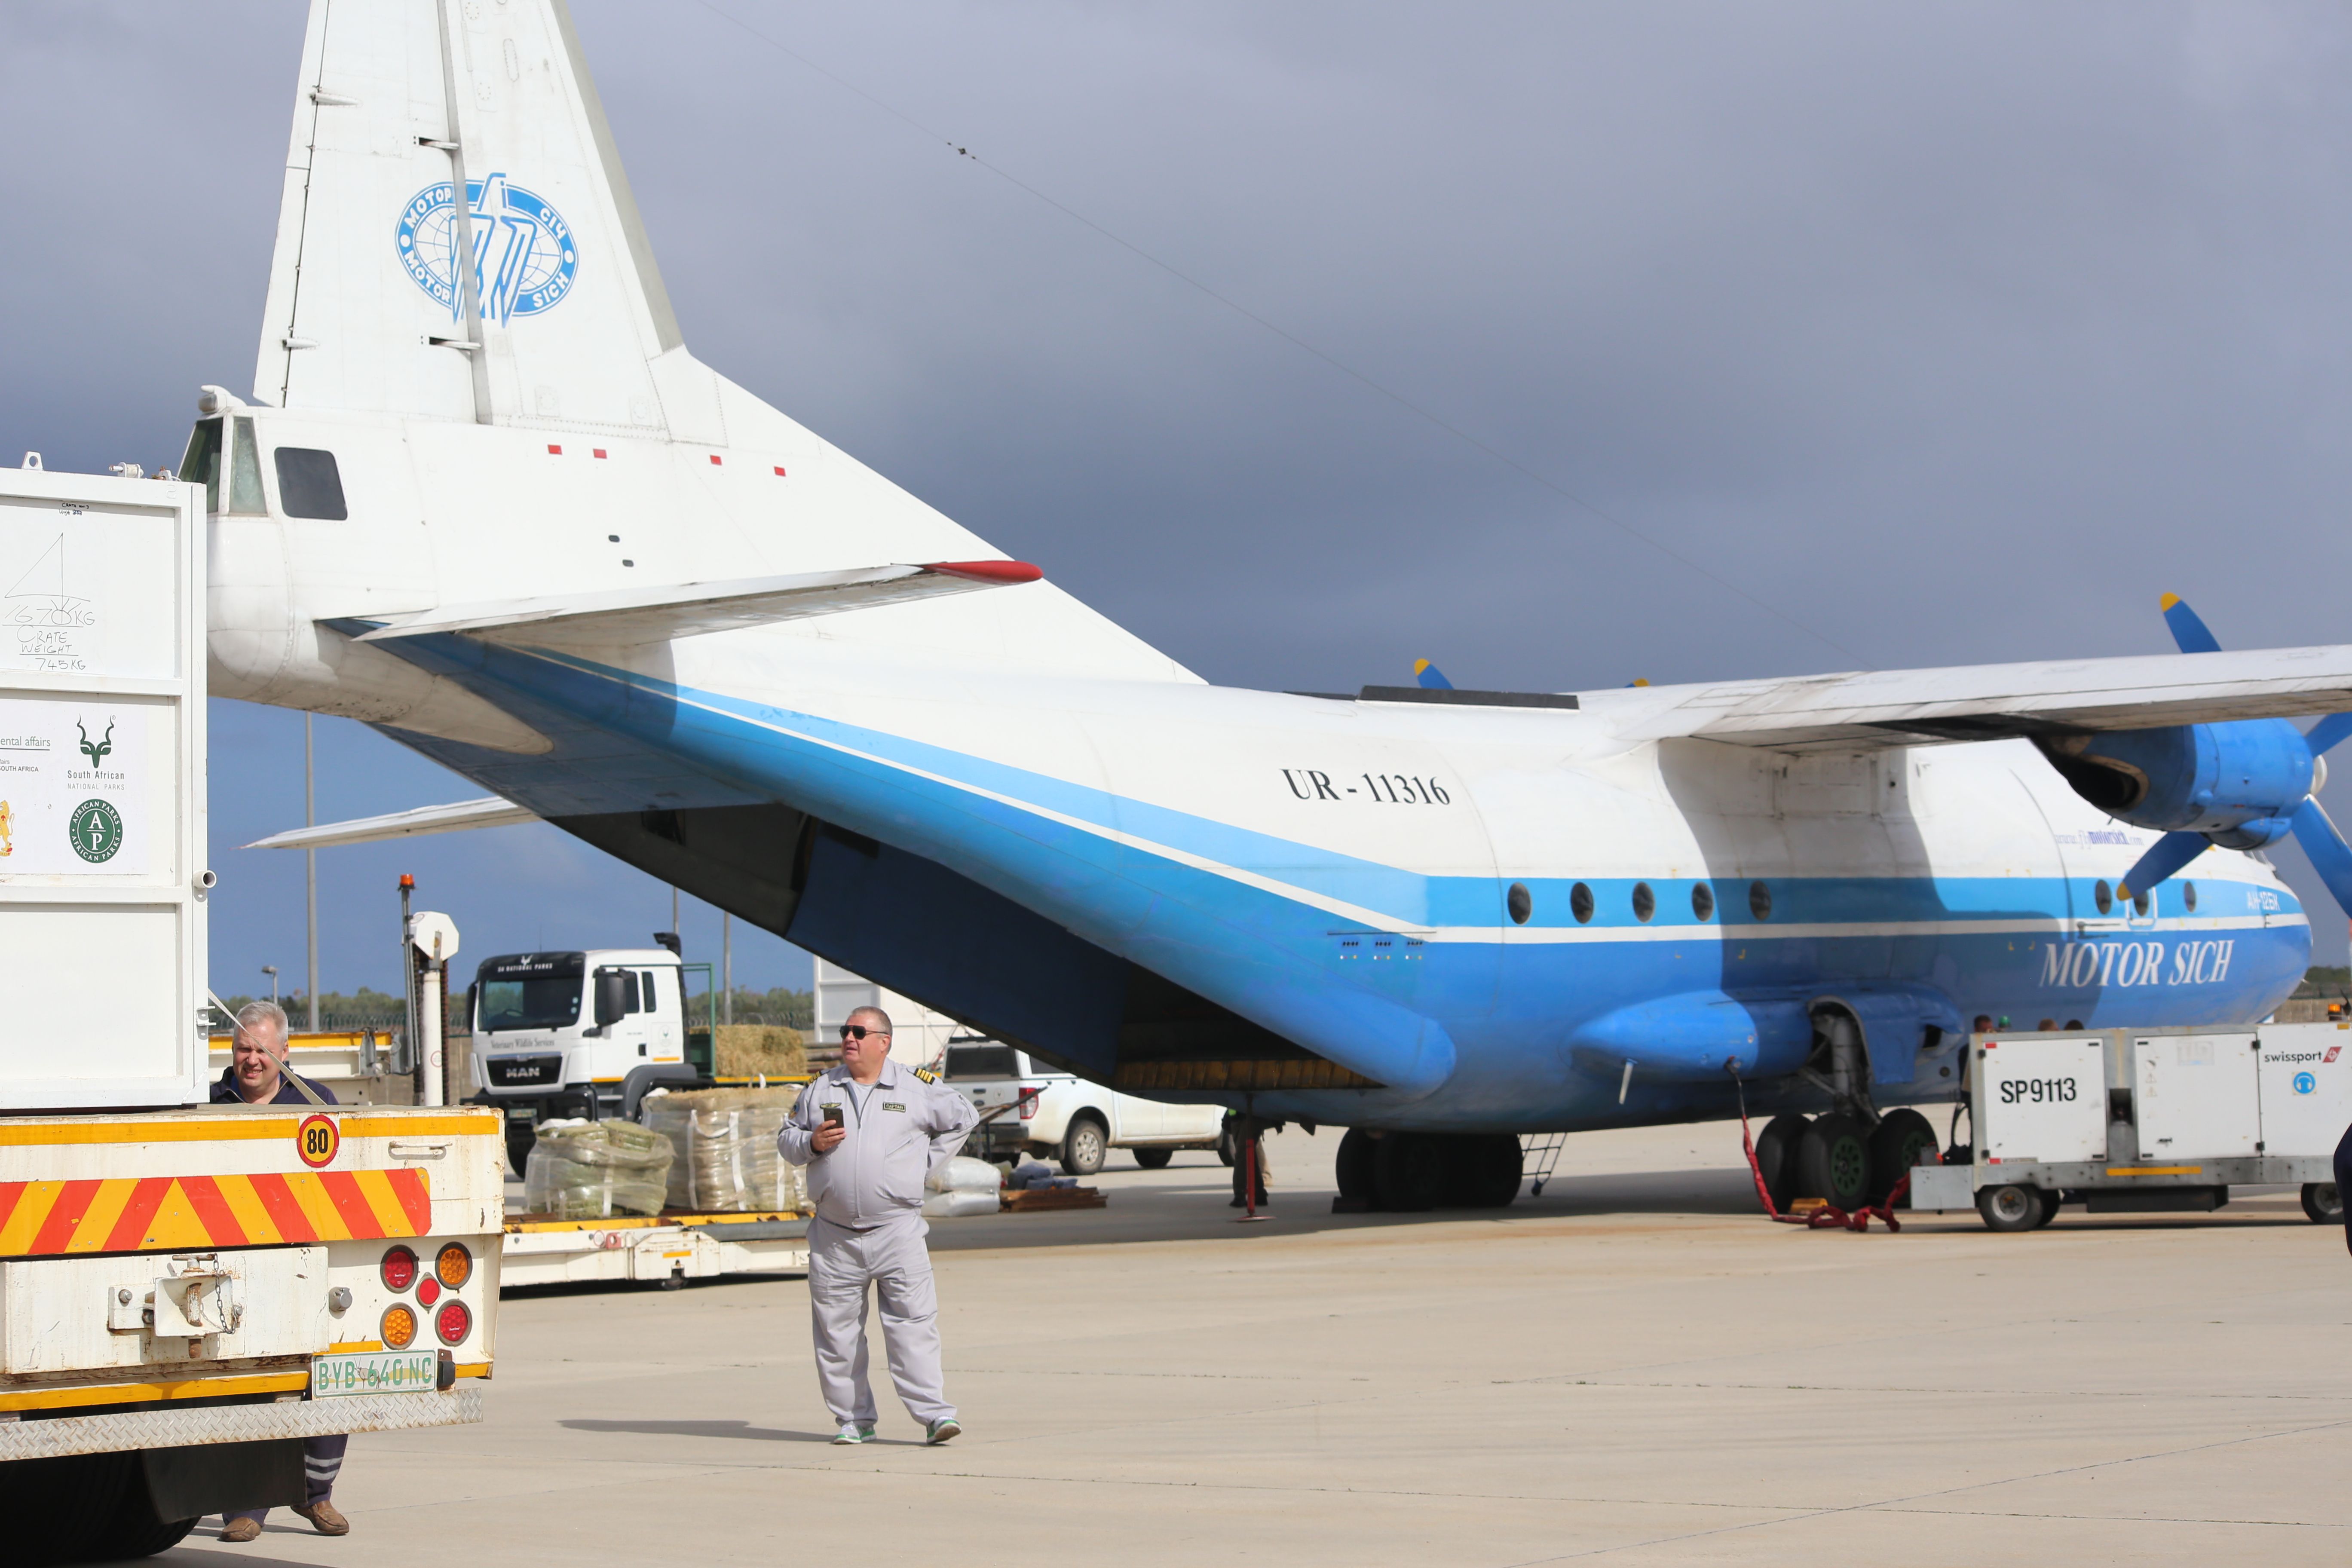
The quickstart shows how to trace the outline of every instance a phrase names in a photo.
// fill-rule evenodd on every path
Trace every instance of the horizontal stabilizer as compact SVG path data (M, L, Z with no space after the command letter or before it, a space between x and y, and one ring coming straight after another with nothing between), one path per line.
M2144 656L1819 676L1583 693L1586 710L1617 721L1618 734L1627 741L1689 737L1773 749L1867 749L1946 741L1978 741L2352 711L2352 646Z
M499 796L492 796L462 802L419 807L401 812L285 831L242 847L314 849L478 828L515 825L539 820L534 813Z
M545 647L629 647L1040 580L1041 569L1025 563L1001 560L880 566L719 582L654 586L442 607L390 617L356 638L365 643L436 634L462 633L500 642Z

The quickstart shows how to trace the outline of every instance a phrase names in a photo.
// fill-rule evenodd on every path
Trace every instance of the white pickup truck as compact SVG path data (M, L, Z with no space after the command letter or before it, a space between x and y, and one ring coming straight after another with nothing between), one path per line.
M1111 1147L1129 1148L1143 1169L1164 1168L1179 1149L1215 1150L1230 1164L1230 1152L1221 1139L1223 1113L1220 1107L1171 1104L1117 1092L1068 1072L1038 1067L1024 1051L992 1040L951 1039L946 1049L944 1079L983 1113L1013 1105L973 1132L963 1152L983 1158L1028 1154L1058 1159L1067 1174L1085 1177L1100 1172Z

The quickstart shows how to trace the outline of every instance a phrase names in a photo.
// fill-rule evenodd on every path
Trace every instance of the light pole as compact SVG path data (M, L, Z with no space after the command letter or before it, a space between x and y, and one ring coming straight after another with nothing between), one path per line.
M273 965L263 965L262 972L270 978L270 999L274 1005L278 1002L278 968Z
M307 900L308 952L308 1030L315 1034L320 1030L318 912L315 848L305 848ZM313 733L313 714L304 712L306 826L315 826L315 786Z

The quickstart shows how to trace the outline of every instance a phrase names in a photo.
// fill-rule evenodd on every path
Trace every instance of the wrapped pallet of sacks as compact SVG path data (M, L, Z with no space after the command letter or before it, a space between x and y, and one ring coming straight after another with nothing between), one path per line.
M1002 1200L998 1192L992 1188L987 1191L961 1190L934 1191L926 1197L920 1212L928 1218L949 1218L996 1213L1002 1209Z
M998 1167L989 1162L957 1154L927 1177L925 1185L930 1193L971 1192L995 1193L1003 1186L1003 1176Z
M800 1090L795 1085L771 1089L719 1089L672 1093L646 1099L643 1111L648 1130L664 1137L676 1152L668 1180L668 1202L672 1206L703 1213L801 1212L806 1207L804 1173L781 1158L776 1142Z
M621 1215L653 1215L662 1209L674 1150L668 1140L635 1124L624 1121L541 1123L528 1161L525 1180L527 1207L532 1212L569 1219L607 1218Z

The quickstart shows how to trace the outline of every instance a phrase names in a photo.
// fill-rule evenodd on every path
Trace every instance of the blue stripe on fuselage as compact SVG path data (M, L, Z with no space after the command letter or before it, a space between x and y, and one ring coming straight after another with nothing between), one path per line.
M1746 912L1745 883L1718 882L1717 920L1696 918L1687 879L1653 880L1657 912L1645 923L1632 914L1631 879L1590 879L1597 908L1590 928L1576 929L1568 879L1528 879L1537 908L1526 929L1504 924L1501 878L1433 877L1370 862L860 726L688 689L560 655L480 648L480 671L783 797L826 818L940 861L1118 952L1375 1079L1423 1094L1446 1079L1449 1115L1591 1113L1601 1090L1572 1069L1563 1046L1579 1024L1633 1002L1677 993L1905 979L1938 987L1964 1012L2133 1024L2224 1022L2253 1016L2299 979L2309 937L2290 900L2267 886L2205 881L2204 914L2260 896L2282 906L2272 929L2210 930L2201 920L2078 940L2166 951L2160 959L2109 957L2067 957L2060 982L2046 981L2061 922L2090 913L2090 879L1775 878L1770 921L1721 922ZM1223 867L1380 912L1402 931L1441 926L1492 929L1496 938L1349 952L1329 911L1217 870ZM2226 964L2179 971L2185 943L2231 942ZM1954 933L1938 926L1988 921L2009 929Z

